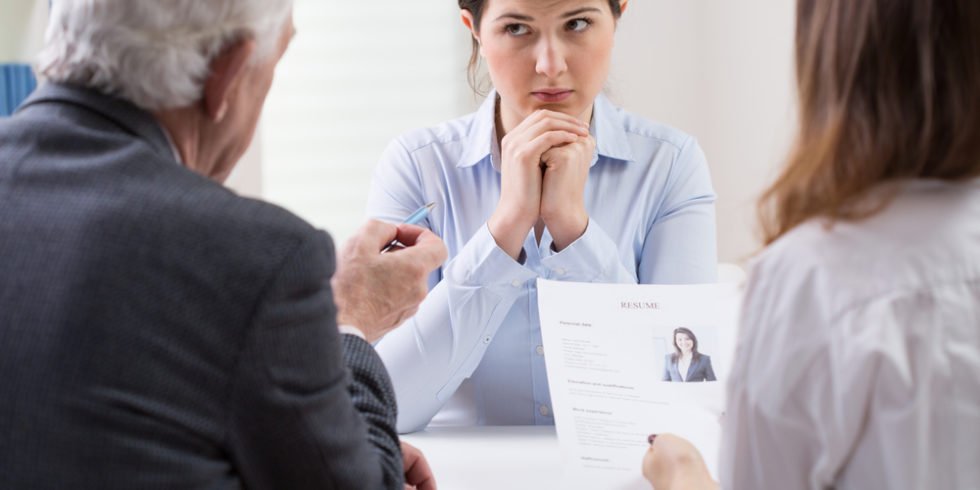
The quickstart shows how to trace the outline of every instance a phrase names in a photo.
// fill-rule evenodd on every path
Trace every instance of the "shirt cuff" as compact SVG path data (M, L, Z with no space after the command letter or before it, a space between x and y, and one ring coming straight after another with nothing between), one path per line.
M466 286L505 286L510 289L520 287L537 278L538 274L510 256L498 246L490 232L488 227L485 223L474 235L455 258L447 265L446 277L451 279L454 284Z
M341 334L345 334L352 335L356 336L366 341L366 336L358 327L351 325L339 325L338 329Z
M554 280L588 282L627 282L623 275L624 267L620 261L620 254L617 246L594 220L590 219L584 233L577 239L559 252L555 252L553 246L548 246L546 255L542 258L541 265L548 271L541 275L546 278ZM633 283L637 278L633 277Z

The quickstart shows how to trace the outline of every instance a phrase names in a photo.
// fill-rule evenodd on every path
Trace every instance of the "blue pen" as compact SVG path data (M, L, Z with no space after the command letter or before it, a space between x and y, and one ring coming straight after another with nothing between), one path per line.
M409 216L402 221L402 224L409 224L414 225L424 220L435 206L435 202L431 202L416 210ZM395 239L382 249L380 253L384 253L388 251L392 248L401 244Z

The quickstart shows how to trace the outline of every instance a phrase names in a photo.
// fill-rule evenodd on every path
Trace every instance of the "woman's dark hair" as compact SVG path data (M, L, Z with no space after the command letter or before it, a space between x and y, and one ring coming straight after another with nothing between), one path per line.
M800 114L795 146L781 175L762 196L759 207L764 241L767 245L809 218L826 217L829 221L861 219L880 211L894 195L896 185L881 189L885 192L871 192L878 184L906 179L938 179L957 182L980 176L980 0L798 0L796 27L796 69Z
M671 356L671 361L676 363L679 358L681 353L681 350L677 344L676 335L680 333L689 337L693 341L692 354L692 362L697 361L700 356L698 349L698 340L694 333L689 329L685 327L678 327L673 332L672 341L675 351Z
M485 6L487 0L458 0L459 9L469 11L473 17L474 29L478 32ZM471 55L468 66L468 81L475 92L481 92L477 87L478 83L477 78L477 70L479 59L479 46L476 39L472 39L472 48ZM622 14L620 0L608 0L614 18L618 20Z

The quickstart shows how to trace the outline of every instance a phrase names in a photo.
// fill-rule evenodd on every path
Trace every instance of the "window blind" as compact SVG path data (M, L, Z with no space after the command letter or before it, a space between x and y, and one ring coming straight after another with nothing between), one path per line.
M370 177L381 153L391 139L410 128L430 126L463 114L475 107L474 98L466 82L465 69L469 54L469 37L460 21L456 2L434 1L375 0L371 2L335 2L319 0L296 0L294 15L298 34L277 70L276 79L266 103L261 128L262 192L264 199L286 207L314 224L330 231L339 245L363 224Z

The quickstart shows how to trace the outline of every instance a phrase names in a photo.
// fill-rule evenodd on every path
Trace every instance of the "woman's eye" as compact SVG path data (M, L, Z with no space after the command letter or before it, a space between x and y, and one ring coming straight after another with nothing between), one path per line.
M522 24L508 24L505 28L506 32L511 35L515 36L519 36L527 34L529 30L527 26Z
M591 21L587 19L583 18L575 19L570 21L566 24L566 28L571 31L578 32L582 31L591 25Z

